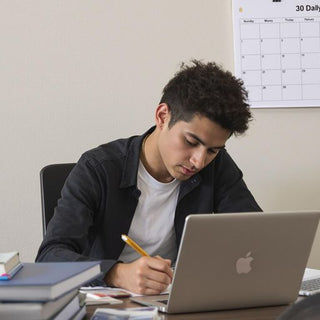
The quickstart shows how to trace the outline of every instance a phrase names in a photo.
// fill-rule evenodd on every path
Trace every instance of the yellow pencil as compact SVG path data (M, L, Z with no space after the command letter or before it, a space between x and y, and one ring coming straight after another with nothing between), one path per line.
M124 241L135 250L140 254L143 256L149 256L149 254L145 251L135 242L126 235L122 234L121 237L122 240Z

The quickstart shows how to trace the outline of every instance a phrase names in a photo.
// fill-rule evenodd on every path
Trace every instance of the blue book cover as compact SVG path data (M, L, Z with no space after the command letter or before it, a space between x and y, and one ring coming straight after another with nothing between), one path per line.
M23 268L16 274L14 278L8 281L0 281L0 301L46 301L55 299L70 291L80 287L98 277L101 273L99 261L88 261L86 262L57 262L35 263L24 263Z

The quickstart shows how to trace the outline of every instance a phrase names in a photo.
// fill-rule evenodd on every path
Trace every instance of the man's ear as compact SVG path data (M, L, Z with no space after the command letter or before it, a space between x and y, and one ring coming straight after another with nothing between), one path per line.
M156 109L155 115L155 119L156 125L159 129L161 129L170 122L170 111L168 105L165 103L161 103Z

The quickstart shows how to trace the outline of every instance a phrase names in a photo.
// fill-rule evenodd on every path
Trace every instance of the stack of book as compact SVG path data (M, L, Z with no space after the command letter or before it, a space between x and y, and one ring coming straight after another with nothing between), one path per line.
M20 261L19 254L16 250L15 252L1 253L0 254L0 280L8 280L12 279L17 272L21 269L23 265Z
M99 262L87 261L89 262L59 262L37 263L24 263L22 269L10 280L0 281L0 319L31 320L40 320L52 319L59 320L72 319L74 320L83 319L86 314L85 300L85 296L79 292L79 288L96 278L101 274Z

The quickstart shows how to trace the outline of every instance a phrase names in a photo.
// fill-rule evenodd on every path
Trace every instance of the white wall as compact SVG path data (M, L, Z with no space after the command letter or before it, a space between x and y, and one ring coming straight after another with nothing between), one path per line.
M75 162L84 151L115 138L141 133L153 123L153 113L161 95L161 89L178 68L180 63L195 58L220 62L226 69L233 70L233 57L231 0L134 0L86 0L20 0L2 0L0 14L0 128L1 132L0 185L1 204L0 251L19 250L23 261L33 261L42 238L39 179L39 171L46 164L58 162ZM307 109L253 109L255 119L245 137L231 138L228 149L245 174L245 180L261 205L265 210L320 209L320 171L319 166L320 108ZM309 266L320 267L320 236L318 236L310 260Z

